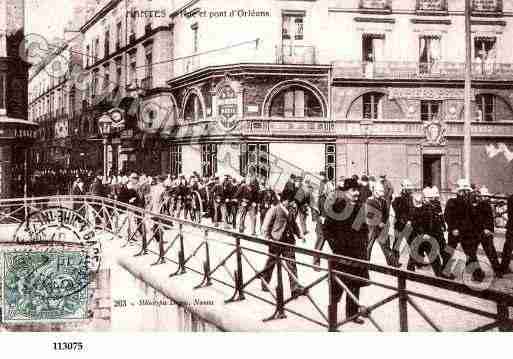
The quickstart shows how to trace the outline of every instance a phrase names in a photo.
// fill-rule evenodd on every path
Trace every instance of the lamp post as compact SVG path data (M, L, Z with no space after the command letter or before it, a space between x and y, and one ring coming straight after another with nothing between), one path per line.
M107 181L108 167L107 169L108 143L108 139L111 133L112 129L112 125L113 121L110 115L104 114L98 121L99 131L103 138L103 154L104 152L103 159L103 163L104 181Z
M360 121L360 127L361 125L362 132L365 138L365 173L368 177L369 175L369 142L370 132L372 124L372 120L367 119Z

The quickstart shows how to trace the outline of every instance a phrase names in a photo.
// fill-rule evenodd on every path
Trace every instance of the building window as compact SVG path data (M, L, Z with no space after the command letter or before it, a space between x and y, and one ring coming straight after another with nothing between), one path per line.
M334 144L326 144L325 147L325 169L326 175L328 180L333 181L337 180L336 179L336 145Z
M99 77L98 70L96 70L93 72L92 81L92 95L91 93L92 98L95 98L98 92L98 87Z
M131 84L135 84L137 80L137 68L136 55L137 54L133 53L129 55L129 81Z
M304 14L283 14L282 19L282 40L304 40Z
M100 43L99 38L96 38L94 41L94 47L93 49L94 53L93 55L95 64L98 61L99 57L99 53Z
M242 176L248 176L252 177L256 176L268 180L270 173L269 148L269 144L265 143L252 143L248 144L243 144L241 148L242 153L241 158L242 162L240 167Z
M107 57L110 53L110 32L109 28L106 28L104 42L104 57Z
M89 66L90 65L91 55L91 50L90 45L87 45L86 48L86 66Z
M497 40L496 37L474 37L474 58L476 62L481 63L495 63L496 55L496 44Z
M203 110L199 97L195 94L191 94L188 99L185 106L184 111L184 119L186 122L190 122L199 121L203 119Z
M171 175L173 176L177 176L182 173L182 149L180 145L171 145L170 152L170 167Z
M122 40L122 23L120 20L116 25L116 51L120 49L121 48Z
M421 100L421 120L424 121L432 121L437 120L442 106L442 101L434 100Z
M385 96L381 93L377 93L373 92L374 93L367 93L362 96L363 106L363 119L378 119L382 117L382 100Z
M278 93L272 100L270 110L270 116L289 117L323 117L323 112L322 107L320 102L315 95L306 89L298 86L292 86Z
M6 107L6 74L4 73L0 73L0 109L5 109Z
M212 177L217 171L217 144L201 144L201 159L202 177Z
M145 77L144 82L142 85L144 88L149 89L152 87L153 58L152 45L150 45L146 47L145 52Z
M362 62L377 62L382 61L384 54L384 46L385 36L377 34L363 34L362 39Z
M120 58L116 60L116 82L117 86L120 86L122 81L122 63L121 58Z
M198 24L196 23L192 25L191 28L193 32L193 53L195 53L199 51L199 41Z
M104 73L103 84L103 88L105 88L109 87L110 83L110 67L108 63L105 67L104 65Z
M438 36L421 36L419 39L419 67L420 73L424 73L428 74L433 72L436 68L436 64L440 61L441 55L441 38Z
M479 120L482 121L491 122L495 120L495 106L496 100L494 95L488 94L481 94L476 96L476 102L479 113Z

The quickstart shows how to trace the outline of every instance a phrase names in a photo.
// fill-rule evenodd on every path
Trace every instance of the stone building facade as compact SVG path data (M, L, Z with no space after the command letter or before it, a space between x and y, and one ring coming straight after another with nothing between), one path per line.
M0 7L0 197L9 197L22 194L22 190L19 186L24 170L25 149L30 145L35 135L36 125L27 119L27 88L29 64L24 59L24 0L0 0Z
M95 124L103 113L118 109L125 114L127 127L110 137L109 167L118 170L132 168L151 173L191 174L195 172L208 176L217 173L246 174L257 173L279 186L291 173L309 172L314 176L325 170L332 179L353 174L387 175L397 189L402 178L410 177L417 186L436 185L443 190L451 190L462 173L464 42L464 0L308 0L283 1L273 0L144 2L104 1L81 29L83 36L83 63L92 86L106 79L121 78L119 101L93 102L91 88L83 92L88 110L82 121ZM473 105L472 181L489 187L492 192L512 192L513 125L512 118L513 51L507 44L513 33L513 0L472 0ZM107 56L102 51L107 33L111 37L121 35L121 49ZM139 16L144 9L156 15L152 17ZM113 68L121 70L118 77ZM111 41L109 48L118 46Z

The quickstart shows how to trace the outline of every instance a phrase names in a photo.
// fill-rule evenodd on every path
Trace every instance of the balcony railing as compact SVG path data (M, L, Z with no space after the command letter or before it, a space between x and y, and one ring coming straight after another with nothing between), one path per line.
M316 64L316 48L313 46L286 45L285 45L276 46L276 62L279 64Z
M376 62L346 61L338 61L333 63L335 78L353 78L386 79L431 79L460 80L464 79L465 71L465 64L457 62L435 62L429 63L398 61ZM476 80L513 80L513 63L476 63L472 63L472 77Z
M290 136L299 135L303 136L308 135L313 135L317 136L321 135L333 135L335 132L335 123L325 118L290 118L273 117L269 118L251 118L243 120L242 129L243 135L283 135Z
M390 0L360 0L359 5L359 9L363 11L387 11L387 12L391 11L392 7L392 1Z

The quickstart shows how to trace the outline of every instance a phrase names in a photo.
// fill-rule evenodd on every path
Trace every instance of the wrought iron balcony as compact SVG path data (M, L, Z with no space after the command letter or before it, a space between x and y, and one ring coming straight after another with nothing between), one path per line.
M277 45L276 48L276 62L279 64L316 64L316 48L313 46L287 45Z
M333 63L335 78L401 79L429 79L460 80L464 79L465 71L465 64L457 62L433 62L429 63L397 61L375 62L347 61L338 61ZM513 80L513 63L485 63L472 63L472 77L476 80Z

